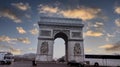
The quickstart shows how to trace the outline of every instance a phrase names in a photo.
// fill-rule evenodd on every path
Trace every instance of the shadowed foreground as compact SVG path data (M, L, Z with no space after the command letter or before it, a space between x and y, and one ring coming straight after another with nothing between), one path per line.
M66 65L68 64L64 63L40 63L36 65L38 66L32 66L32 61L16 61L18 62L14 62L10 65L0 65L0 67L71 67ZM84 66L87 67L94 67L92 66ZM73 66L72 65L72 67L73 67Z

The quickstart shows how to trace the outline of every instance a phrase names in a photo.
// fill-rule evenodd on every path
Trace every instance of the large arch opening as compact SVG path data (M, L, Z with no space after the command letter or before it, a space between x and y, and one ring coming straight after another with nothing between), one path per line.
M60 38L56 38L54 41L54 46L53 50L54 48L53 55L53 59L56 60L61 58L65 56L65 43L64 39Z
M64 57L64 59L67 62L68 61L68 36L64 33L63 32L60 32L58 33L54 36L54 41L55 43L54 43L54 47L56 47L54 48L54 51L62 53L61 52L65 52L61 54L61 57L58 58L63 58ZM57 46L56 41L57 41L57 43L60 43ZM55 49L57 49L57 51ZM58 51L58 49L60 50ZM53 56L55 58L55 56ZM57 57L56 59L58 59ZM55 55L55 54L52 54ZM60 48L61 48L61 49ZM60 52L61 51L61 52ZM54 52L55 53L55 52Z

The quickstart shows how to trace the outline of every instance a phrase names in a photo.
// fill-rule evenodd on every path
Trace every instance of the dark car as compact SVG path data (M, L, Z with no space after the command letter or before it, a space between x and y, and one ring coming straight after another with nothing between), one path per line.
M67 65L72 66L80 67L84 67L84 64L79 62L77 62L74 60L70 61L67 63Z

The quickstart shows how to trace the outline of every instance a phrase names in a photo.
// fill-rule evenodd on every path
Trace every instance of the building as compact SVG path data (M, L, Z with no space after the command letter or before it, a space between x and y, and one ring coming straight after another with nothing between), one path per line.
M57 38L63 38L65 42L65 54L66 62L74 60L78 62L83 62L84 60L84 51L83 38L83 34L82 30L84 26L82 23L82 20L80 19L63 18L48 17L40 17L40 21L38 22L39 26L39 34L38 41L37 52L36 61L52 61L53 59L53 54L54 40Z

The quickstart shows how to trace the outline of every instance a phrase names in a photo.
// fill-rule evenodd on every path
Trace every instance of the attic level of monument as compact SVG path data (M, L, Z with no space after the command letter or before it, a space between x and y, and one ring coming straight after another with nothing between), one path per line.
M42 26L46 25L53 26L67 26L72 27L70 26L75 27L83 27L84 26L81 22L83 21L81 19L77 19L69 18L62 18L48 17L40 17L40 21L37 23Z

